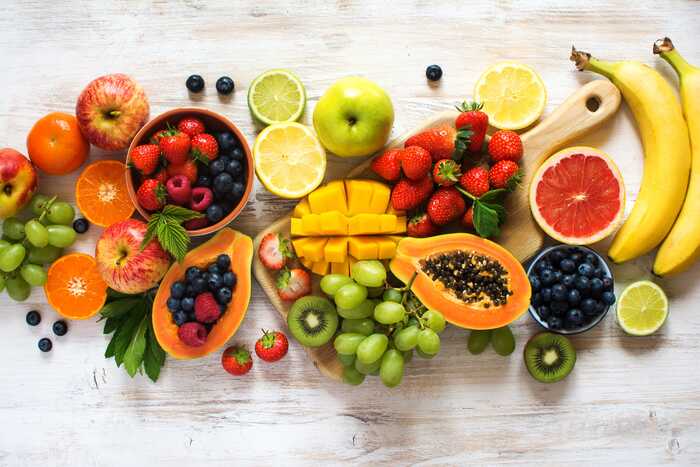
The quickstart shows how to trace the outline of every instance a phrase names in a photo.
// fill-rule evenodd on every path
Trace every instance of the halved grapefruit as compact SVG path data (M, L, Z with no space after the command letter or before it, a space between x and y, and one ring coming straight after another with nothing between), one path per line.
M601 240L608 236L619 226L624 212L625 198L625 190L622 177L616 165L609 156L598 149L590 147L572 147L561 150L547 160L536 172L530 186L530 205L533 216L541 228L551 237L563 243L581 245L591 244Z

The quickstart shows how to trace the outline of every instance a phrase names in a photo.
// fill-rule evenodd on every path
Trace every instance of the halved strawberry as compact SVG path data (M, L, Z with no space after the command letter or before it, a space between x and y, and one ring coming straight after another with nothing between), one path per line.
M295 300L303 296L309 295L311 292L311 279L309 274L306 270L299 268L295 268L293 269L283 269L278 277L276 285L278 294L282 300L289 301Z
M271 232L265 235L260 243L258 250L258 256L260 260L266 268L274 270L280 270L285 266L287 259L293 257L289 241L279 234Z

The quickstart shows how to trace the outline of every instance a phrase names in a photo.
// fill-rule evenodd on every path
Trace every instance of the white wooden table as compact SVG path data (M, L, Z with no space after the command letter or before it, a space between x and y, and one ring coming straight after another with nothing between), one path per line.
M323 379L295 342L283 362L266 366L258 360L248 377L232 378L220 368L219 353L193 362L168 361L157 385L138 375L133 381L102 354L107 343L95 321L70 323L70 333L58 339L49 331L55 315L37 289L25 303L15 304L5 295L1 296L0 465L146 465L381 464L634 464L700 464L700 312L700 265L678 278L659 281L671 297L671 319L658 335L647 338L626 338L611 314L594 330L573 339L579 355L575 371L563 382L545 387L528 377L520 353L527 338L539 329L525 316L514 327L518 349L509 359L489 351L479 356L467 355L465 332L452 327L444 333L443 350L434 361L413 360L400 387L389 391L377 379L356 389ZM395 134L404 132L435 110L447 108L469 96L479 73L496 60L516 59L536 67L548 87L549 111L592 75L575 72L567 57L572 43L601 57L638 59L654 66L675 82L668 66L650 54L654 39L669 34L687 59L700 65L700 3L675 1L458 2L352 1L106 1L85 2L6 0L0 18L0 144L26 152L25 137L34 121L50 111L73 111L78 92L93 78L109 72L127 72L142 84L149 95L153 115L177 106L197 105L223 112L241 126L251 144L256 134L246 104L246 87L258 73L275 66L295 70L307 87L310 111L325 88L337 78L355 73L369 77L388 89L396 109ZM606 127L579 142L600 147L612 154L624 173L630 210L641 179L642 151L628 110L625 106ZM254 194L234 226L251 235L293 206L269 194L256 182ZM251 346L262 328L283 328L283 324L256 284L247 318L234 340ZM614 269L619 286L650 275L650 257ZM42 177L40 190L73 200L74 177ZM194 72L206 77L207 89L202 100L190 101L183 80ZM214 91L214 81L224 73L234 78L237 91L230 101L220 100ZM437 87L427 86L423 69L434 62L441 65L446 75ZM90 252L101 229L93 227L76 248ZM44 320L36 329L25 325L25 312L39 308ZM45 355L35 345L41 336L51 336L55 349ZM333 157L329 176L343 172L343 163ZM124 156L92 150L91 160Z

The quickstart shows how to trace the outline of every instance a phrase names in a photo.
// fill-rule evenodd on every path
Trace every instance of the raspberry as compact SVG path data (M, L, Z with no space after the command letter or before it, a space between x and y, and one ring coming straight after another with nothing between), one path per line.
M189 231L201 229L209 225L208 219L204 216L202 217L189 220L184 223L184 227Z
M166 186L168 194L171 199L175 204L183 206L186 205L190 202L192 192L190 180L185 175L176 175L168 179Z
M219 306L211 292L206 292L198 295L195 300L195 318L202 323L211 323L216 321L220 317L221 313Z
M202 212L206 210L213 202L213 195L212 191L208 188L204 187L197 187L192 190L190 202L190 208L195 211Z
M178 337L182 342L191 347L198 347L204 345L206 341L208 332L203 324L196 322L187 322L180 326L178 330Z

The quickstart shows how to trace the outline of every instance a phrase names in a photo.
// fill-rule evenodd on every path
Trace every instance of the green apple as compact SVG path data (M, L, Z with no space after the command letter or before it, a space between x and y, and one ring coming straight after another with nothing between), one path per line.
M321 142L326 149L340 157L356 157L370 155L384 146L390 134L394 118L393 106L390 98L386 92L374 82L362 77L346 77L337 81L329 87L317 103L313 115L314 126Z

